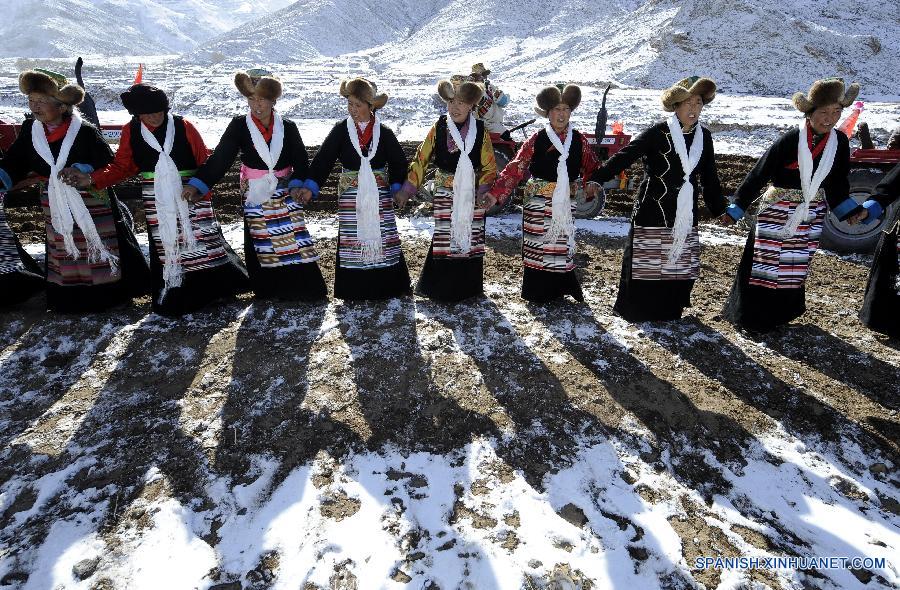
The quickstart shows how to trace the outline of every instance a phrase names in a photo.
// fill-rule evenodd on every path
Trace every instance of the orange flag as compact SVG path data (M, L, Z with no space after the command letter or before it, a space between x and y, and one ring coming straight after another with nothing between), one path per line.
M134 79L134 84L140 84L142 81L143 69L143 65L144 64L140 63Z
M863 101L856 101L850 114L838 127L839 132L840 131L849 138L853 137L854 130L861 113L864 107Z

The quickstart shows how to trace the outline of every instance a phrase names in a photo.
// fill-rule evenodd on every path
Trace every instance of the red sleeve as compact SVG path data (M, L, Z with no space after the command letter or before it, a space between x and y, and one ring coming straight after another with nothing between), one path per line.
M112 162L102 169L96 171L91 174L92 183L99 189L106 188L133 176L139 172L139 167L134 163L130 142L130 125L123 126L118 149Z
M582 145L582 154L581 171L583 184L586 185L592 174L599 166L600 164L595 151L589 143L584 135L580 134Z
M183 119L186 135L196 162L198 167L204 163L208 158L211 152L207 147L202 137L194 125L187 120Z
M537 134L534 134L521 146L514 159L507 164L500 173L499 177L493 184L489 192L500 202L504 202L508 196L516 187L527 172L533 156Z

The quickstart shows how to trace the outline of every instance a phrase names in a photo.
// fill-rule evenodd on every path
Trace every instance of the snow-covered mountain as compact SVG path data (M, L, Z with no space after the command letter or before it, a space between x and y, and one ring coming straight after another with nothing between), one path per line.
M463 69L475 61L485 61L502 77L537 80L614 81L625 85L660 88L687 74L703 74L715 77L723 89L743 93L784 95L804 86L817 77L836 75L861 82L869 95L897 96L896 73L900 68L900 14L896 3L879 0L801 0L789 4L776 0L620 0L609 2L573 0L561 6L541 0L522 0L513 4L502 0L363 0L302 0L281 11L214 38L185 58L196 63L223 62L236 65L260 62L280 63L356 52L378 70L387 71L400 67L411 74L431 75Z
M211 38L230 30L251 19L286 6L291 0L268 0L264 3L241 0L3 0L4 17L0 22L0 57L67 57L79 54L97 54L106 56L180 54Z
M659 89L687 75L700 74L715 77L723 93L785 97L820 77L837 75L862 84L864 100L896 101L900 93L895 74L900 70L900 14L895 3L881 0L799 0L791 4L773 0L573 0L561 6L538 0L393 0L279 0L262 5L239 0L5 0L6 18L0 21L0 56L22 57L0 73L2 103L18 101L15 80L19 70L39 64L68 71L74 54L100 54L117 59L89 60L98 99L117 105L118 94L132 78L137 62L156 62L149 78L173 91L178 105L192 112L213 113L237 99L229 81L234 70L259 64L272 66L287 81L288 95L297 99L295 115L316 116L330 112L340 102L333 91L338 79L351 75L368 75L392 88L394 97L412 99L442 76L465 71L476 61L487 63L500 87L520 92L553 81L575 81L596 89L609 81L634 88ZM43 63L40 56L66 56L61 64Z
M424 19L432 18L447 4L447 0L300 0L282 10L252 21L217 37L185 56L186 61L243 63L283 63L323 56L330 57L371 49L385 44L402 43Z

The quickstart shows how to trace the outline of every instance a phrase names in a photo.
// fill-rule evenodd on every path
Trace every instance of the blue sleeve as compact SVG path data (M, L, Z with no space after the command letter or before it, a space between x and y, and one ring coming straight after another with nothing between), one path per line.
M303 188L304 186L304 181L298 178L294 178L289 181L288 186L289 189L298 188Z
M868 200L863 203L863 207L868 211L868 216L862 223L867 225L876 222L880 218L884 211L883 207L878 201L872 200Z
M10 176L4 169L0 168L0 184L4 190L9 190L13 184L12 180Z
M402 189L402 184L400 183L392 183L390 186L391 195L397 192Z
M186 183L191 186L192 186L198 190L200 194L204 195L210 192L209 187L202 181L195 177L193 177Z
M745 211L741 207L736 204L731 204L726 208L726 212L734 221L738 221L745 215Z
M497 104L502 108L504 107L508 104L509 100L509 96L505 93L501 95L501 97L497 100Z
M92 165L81 163L73 163L71 167L75 168L81 172L85 174L90 174L95 171Z
M309 178L304 181L303 186L312 192L313 198L317 198L319 194L320 190L319 184L311 178Z
M845 219L851 212L860 205L852 198L847 198L838 205L839 206L834 207L832 211L836 217L841 220Z

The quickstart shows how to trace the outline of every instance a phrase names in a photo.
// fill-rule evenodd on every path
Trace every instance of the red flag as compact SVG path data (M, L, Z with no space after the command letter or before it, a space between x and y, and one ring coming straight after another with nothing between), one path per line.
M142 81L143 69L143 65L144 64L140 63L134 79L134 84L140 84Z

